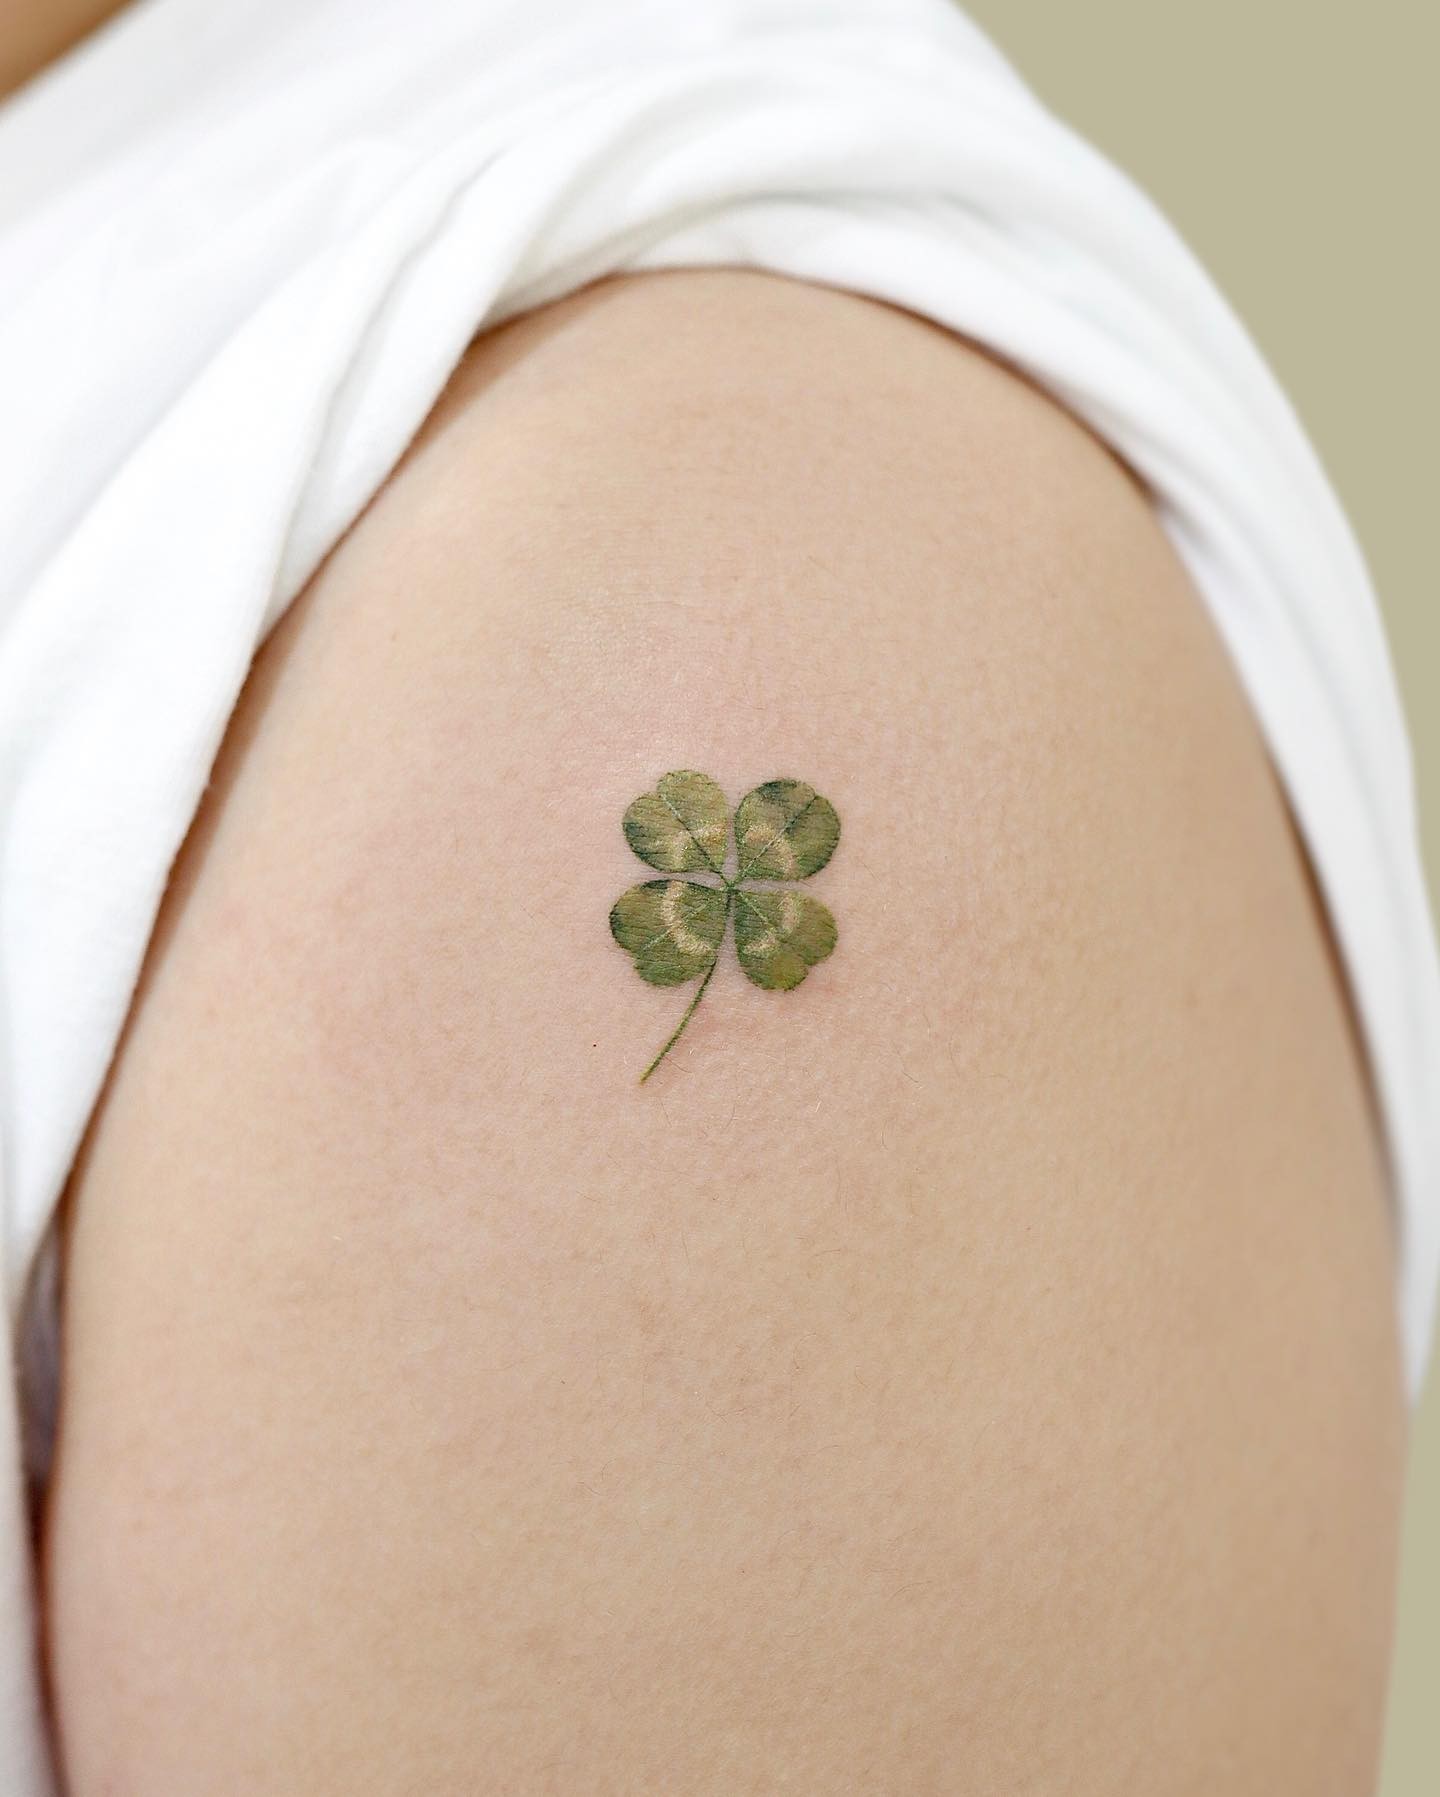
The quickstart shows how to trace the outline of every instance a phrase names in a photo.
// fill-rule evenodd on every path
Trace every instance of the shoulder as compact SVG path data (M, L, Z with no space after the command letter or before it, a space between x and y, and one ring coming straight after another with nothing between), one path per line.
M957 1789L1065 1780L1087 1790L1194 1788L1222 1761L1239 1789L1359 1789L1374 1751L1388 1614L1399 1411L1381 1173L1343 1000L1281 795L1205 615L1132 478L1056 405L974 349L889 308L750 275L699 272L610 284L478 343L412 451L261 657L191 846L73 1199L67 1384L48 1588L61 1721L81 1770L122 1754L147 1788L225 1788L256 1743L293 1789L330 1714L338 1780L414 1789L485 1775L528 1790L565 1764L576 1788L729 1790L776 1765L808 1789ZM793 990L768 989L725 960L683 1039L643 1089L636 1081L694 992L645 980L608 923L619 894L650 878L620 824L675 769L707 773L726 807L777 780L804 782L834 805L841 833L805 886L834 918L838 940ZM361 1699L378 1664L424 1703L372 1713Z

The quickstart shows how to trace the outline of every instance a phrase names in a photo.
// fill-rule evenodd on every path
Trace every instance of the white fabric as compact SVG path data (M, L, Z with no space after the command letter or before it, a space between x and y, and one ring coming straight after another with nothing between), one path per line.
M1401 1223L1400 1308L1412 1388L1426 1352L1440 1232L1440 990L1416 844L1407 746L1368 577L1344 520L1288 405L1228 309L1168 226L1132 185L1041 108L997 54L945 0L481 0L147 0L0 109L0 1119L5 1277L12 1318L119 1030L163 887L255 646L394 464L476 330L607 272L683 264L748 263L885 297L992 346L1057 394L1140 471L1236 662L1309 845L1350 974L1388 1130ZM0 1417L0 1790L21 1797L46 1789L46 1754L33 1691L26 1553L13 1416Z

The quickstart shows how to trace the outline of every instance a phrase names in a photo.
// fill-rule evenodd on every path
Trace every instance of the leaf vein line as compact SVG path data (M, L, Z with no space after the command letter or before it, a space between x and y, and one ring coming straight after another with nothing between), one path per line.
M781 831L775 833L767 843L737 875L737 882L746 879L754 867L780 838L786 836L819 801L820 795L812 791L812 798L787 821Z
M656 795L671 813L701 854L709 870L723 879L722 869L712 861L705 847L691 826L664 793L660 792L657 785ZM727 832L729 821L728 804L726 818Z
M643 954L662 939L675 937L678 926L668 925L636 949L628 951L635 955ZM698 890L716 892L716 888L702 885L697 882L682 882L687 885L695 886ZM714 947L717 958L724 941L724 929Z

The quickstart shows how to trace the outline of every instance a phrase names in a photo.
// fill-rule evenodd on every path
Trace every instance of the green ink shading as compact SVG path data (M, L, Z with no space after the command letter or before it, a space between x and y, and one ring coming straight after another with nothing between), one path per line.
M730 874L731 816L723 791L709 776L691 770L668 773L627 808L621 825L628 843L642 861L668 874L709 873L720 882L672 878L647 881L626 891L610 911L610 929L617 943L631 954L637 973L652 986L677 986L699 977L700 985L674 1032L640 1077L643 1084L682 1035L713 977L732 912L737 957L748 979L764 989L788 991L802 983L811 968L832 953L838 937L834 917L820 901L787 887L748 887L745 882L807 879L827 865L838 843L841 823L833 806L803 781L772 779L745 795L734 815L735 872Z

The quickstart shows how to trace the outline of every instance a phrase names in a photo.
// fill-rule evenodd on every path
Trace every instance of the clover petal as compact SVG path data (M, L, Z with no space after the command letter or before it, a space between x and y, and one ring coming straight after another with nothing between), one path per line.
M675 771L662 776L655 790L636 799L625 812L622 826L628 843L642 861L665 872L709 871L719 873L726 857L730 820L729 805L720 787L709 776L693 771Z
M625 891L610 911L610 927L615 940L632 955L637 972L651 985L676 986L706 972L713 966L725 931L727 907L723 891L688 880L651 880Z
M810 896L790 890L774 891L737 890L735 897L735 938L739 962L752 983L767 989L791 990L806 978L810 968L830 955L837 943L837 926L828 908Z
M773 779L749 791L735 811L735 871L731 872L729 807L720 787L706 774L684 769L668 773L626 809L622 822L628 844L643 861L667 874L708 873L715 883L674 877L649 881L626 890L609 913L610 930L644 980L661 988L699 981L681 1019L639 1078L645 1083L684 1035L719 967L723 942L733 911L737 957L749 981L767 990L792 990L805 980L810 969L832 953L838 940L835 920L824 904L788 887L747 885L746 881L780 882L806 879L827 865L839 841L840 823L834 806L804 781Z
M754 789L743 798L736 810L735 829L739 860L738 881L751 878L785 880L807 878L826 866L839 840L840 822L834 807L808 784L793 780L772 780Z

